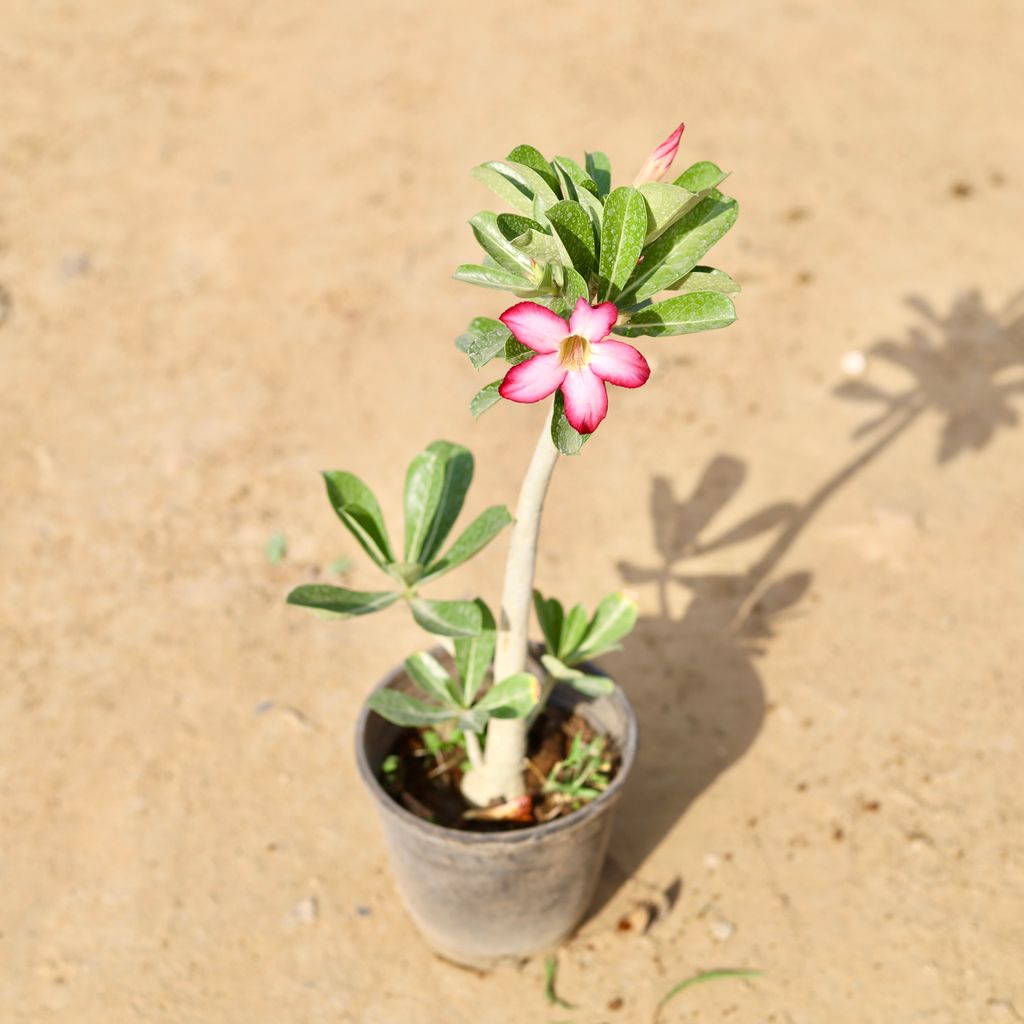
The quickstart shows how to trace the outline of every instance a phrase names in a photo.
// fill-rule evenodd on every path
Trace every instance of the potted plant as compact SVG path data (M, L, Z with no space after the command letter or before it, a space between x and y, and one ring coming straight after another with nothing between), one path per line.
M440 640L432 650L414 652L376 687L359 716L355 748L361 774L380 812L399 886L412 918L435 951L461 963L485 967L501 957L526 955L561 940L577 925L593 895L607 846L613 809L632 764L637 743L635 718L624 693L592 661L617 646L636 623L637 603L621 591L605 596L590 614L581 604L570 609L533 589L537 544L545 493L559 455L577 455L608 412L607 384L630 389L645 384L651 372L641 352L620 338L677 335L724 327L736 318L731 296L740 289L726 273L699 263L736 220L738 204L717 189L726 175L710 161L694 164L669 183L661 180L676 157L682 124L650 156L631 185L612 188L609 159L602 153L587 153L583 167L567 156L546 160L533 146L516 146L505 160L482 164L472 172L515 212L480 212L469 223L484 253L482 262L458 267L456 279L512 293L518 300L496 319L477 317L455 344L478 369L503 358L508 368L471 399L474 418L500 402L549 404L548 414L523 481L514 519L501 505L484 509L446 546L473 477L473 457L460 445L436 440L413 458L404 478L404 544L393 544L373 491L350 472L324 473L329 500L340 520L387 580L387 588L366 593L315 582L291 591L288 602L345 618L373 613L402 601L422 628ZM440 600L423 592L485 547L508 525L511 530L505 578L496 615L484 600ZM543 642L529 644L530 608L535 610Z

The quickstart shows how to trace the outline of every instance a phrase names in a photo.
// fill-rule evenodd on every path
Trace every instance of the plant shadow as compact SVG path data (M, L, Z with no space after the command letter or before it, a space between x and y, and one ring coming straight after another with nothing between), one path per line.
M755 661L809 593L813 577L808 569L777 574L785 555L828 500L928 412L940 417L935 460L941 467L966 451L984 449L1001 429L1019 423L1012 401L1024 392L1024 292L1000 308L987 308L977 289L957 296L944 316L919 297L909 296L906 303L920 317L901 340L881 339L863 354L863 364L834 390L838 397L882 407L852 435L863 446L834 470L802 501L785 500L770 504L730 528L717 527L748 476L748 464L732 454L716 455L689 492L679 499L672 479L658 475L651 482L649 509L658 564L646 567L624 561L618 568L624 583L645 593L655 587L658 611L641 617L624 651L606 659L610 675L627 680L641 733L639 756L618 813L608 860L591 915L598 912L670 832L695 799L748 750L758 736L765 714L765 695ZM764 550L745 570L733 572L693 571L688 565L698 558L757 540ZM680 599L686 601L681 616L672 614Z

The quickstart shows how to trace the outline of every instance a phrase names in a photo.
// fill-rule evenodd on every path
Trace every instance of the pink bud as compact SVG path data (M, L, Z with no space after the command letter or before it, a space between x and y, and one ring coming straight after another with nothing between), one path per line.
M634 187L646 182L659 181L671 165L676 155L685 125L680 123L673 133L653 151L641 169L634 182Z

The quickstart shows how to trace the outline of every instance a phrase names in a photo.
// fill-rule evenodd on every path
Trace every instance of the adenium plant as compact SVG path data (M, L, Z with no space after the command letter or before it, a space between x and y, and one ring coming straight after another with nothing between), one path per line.
M445 548L464 503L473 473L473 459L467 448L438 440L414 457L404 480L404 548L394 549L373 491L350 472L324 473L329 499L338 517L389 582L387 589L364 592L323 584L302 585L291 592L288 602L344 617L364 615L403 601L420 627L444 640L453 658L451 671L427 651L414 652L404 664L421 697L394 690L380 690L370 699L373 710L400 726L449 726L464 735L470 769L462 778L463 795L475 807L514 806L523 799L527 733L556 681L564 681L590 697L609 693L615 684L587 667L593 658L616 648L637 621L637 602L619 591L602 599L591 616L581 604L569 609L533 589L541 509L559 455L576 455L608 414L608 387L640 388L652 374L641 351L618 338L661 337L722 328L736 319L732 298L740 288L727 274L699 262L737 219L737 203L718 189L727 175L711 162L696 162L672 180L664 181L679 149L684 127L681 123L644 163L631 186L612 187L610 162L603 152L587 153L583 166L567 156L547 159L533 146L519 145L503 160L483 163L472 173L513 211L477 213L469 224L484 253L480 263L460 265L453 276L467 283L512 293L518 299L495 319L477 316L455 343L478 370L501 358L509 368L473 396L469 408L476 419L496 404L549 402L548 415L524 477L514 518L501 505L485 509ZM508 525L512 526L504 581L497 617L481 597L473 601L427 598L420 591L479 552ZM575 761L590 763L580 752L560 765L548 785L572 793L572 807L600 789L565 775ZM544 641L538 664L529 659L530 606L534 607Z

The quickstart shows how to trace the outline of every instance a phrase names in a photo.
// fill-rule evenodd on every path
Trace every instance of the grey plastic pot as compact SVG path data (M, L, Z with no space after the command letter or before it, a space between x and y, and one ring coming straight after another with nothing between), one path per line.
M463 965L485 970L505 959L520 959L555 945L575 930L593 900L609 841L614 810L635 759L637 743L637 718L621 689L606 697L590 699L563 684L557 684L550 697L551 704L576 710L594 729L613 738L623 755L619 770L606 792L576 813L536 827L501 833L477 833L442 827L420 819L393 800L379 784L378 769L400 730L364 706L357 722L356 747L359 772L379 813L399 891L410 917L430 947L442 957ZM382 679L377 688L415 689L401 666Z

